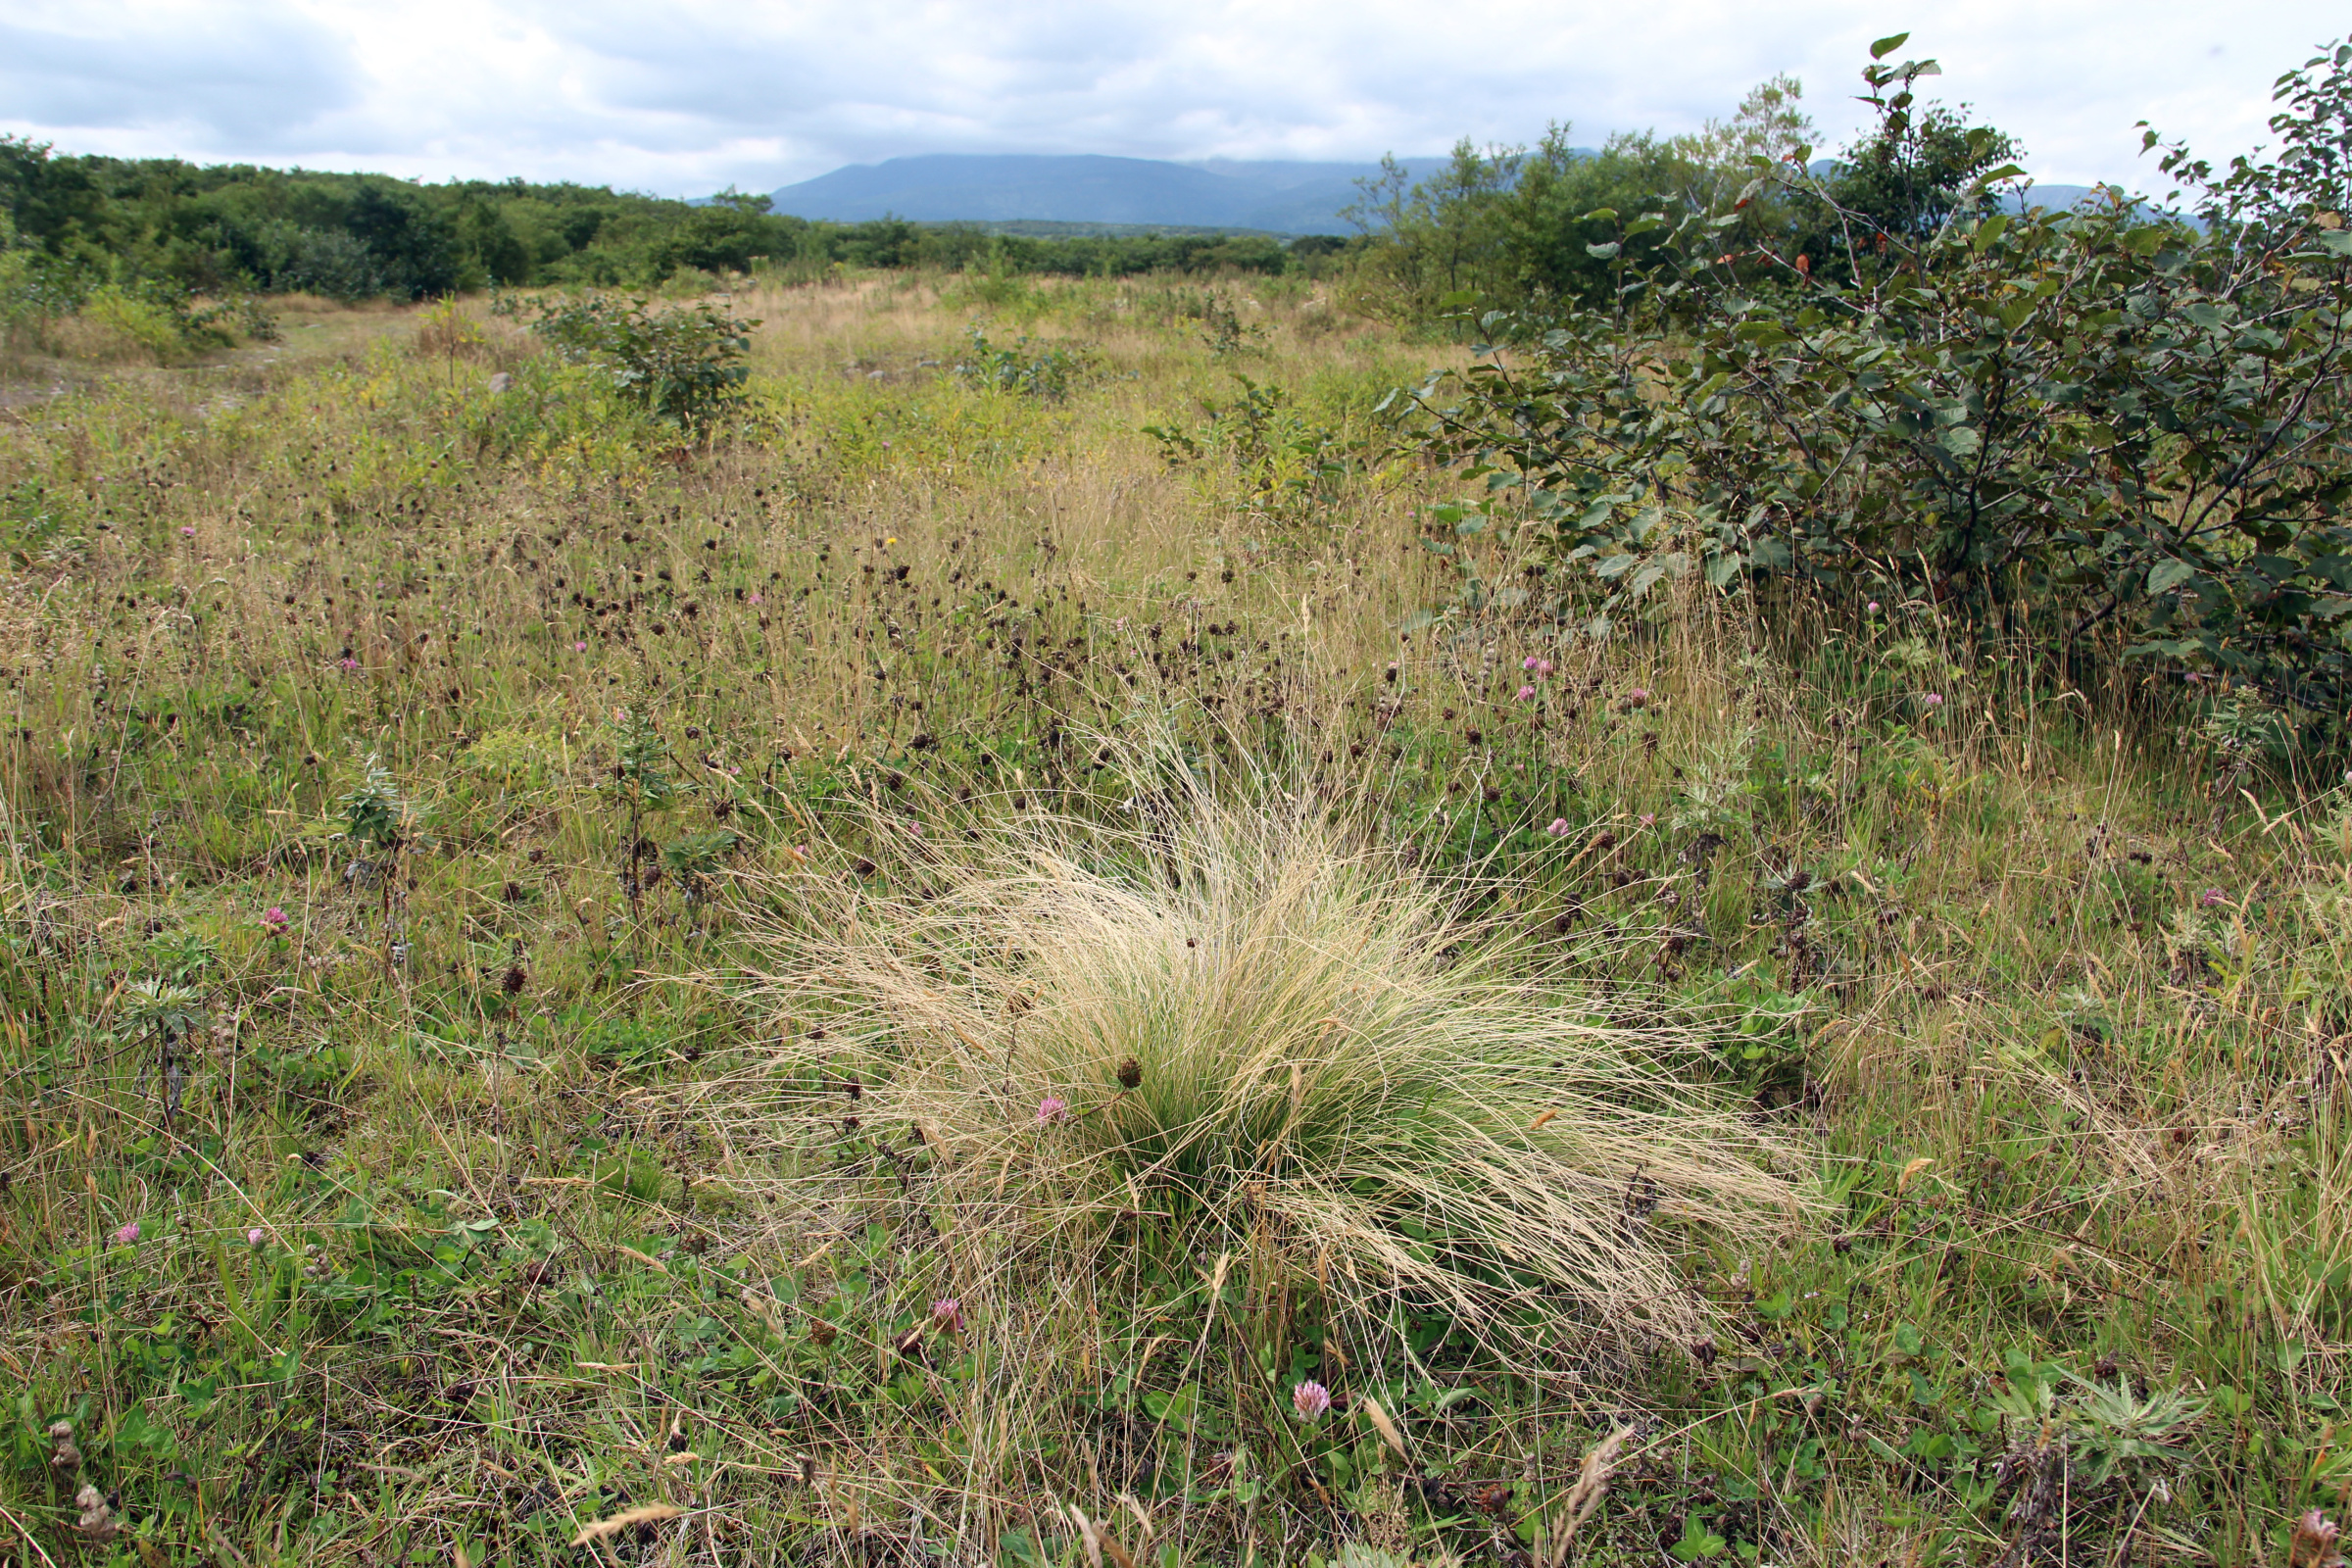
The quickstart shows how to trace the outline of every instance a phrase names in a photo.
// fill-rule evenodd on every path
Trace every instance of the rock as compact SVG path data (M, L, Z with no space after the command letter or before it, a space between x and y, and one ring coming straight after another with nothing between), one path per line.
M500 371L489 378L488 391L494 395L506 394L512 388L513 378L510 372Z

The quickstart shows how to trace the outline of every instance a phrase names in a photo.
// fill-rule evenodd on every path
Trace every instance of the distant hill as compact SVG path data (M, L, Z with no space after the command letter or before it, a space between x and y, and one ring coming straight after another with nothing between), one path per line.
M1088 155L958 155L942 153L848 167L772 192L775 213L850 223L890 217L928 222L969 221L1010 231L1237 230L1283 234L1344 234L1353 231L1337 214L1360 197L1355 181L1382 172L1375 163L1212 160L1191 163ZM2068 208L2091 193L2087 186L2035 186L2031 201L2053 208ZM1412 178L1420 179L1447 165L1445 157L1401 159ZM1814 166L1818 173L1837 167L1826 160Z
M1049 222L1067 224L1241 229L1286 234L1340 234L1352 230L1336 215L1359 196L1354 180L1380 174L1377 163L1215 160L1197 164L1100 156L994 155L929 155L850 166L773 192L774 212L810 219L857 221L891 216L922 221ZM1402 160L1416 179L1446 165L1446 158Z

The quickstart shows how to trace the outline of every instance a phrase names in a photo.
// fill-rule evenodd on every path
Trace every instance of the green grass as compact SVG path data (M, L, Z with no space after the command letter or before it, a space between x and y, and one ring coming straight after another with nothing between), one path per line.
M486 314L470 332L380 315L270 367L88 374L0 434L6 947L0 947L0 1367L19 1394L0 1520L31 1561L565 1561L584 1523L660 1501L684 1511L593 1549L634 1561L1082 1561L1072 1504L1143 1561L1299 1563L1383 1542L1419 1562L1556 1540L1585 1451L1630 1423L1609 1494L1568 1543L1568 1560L1980 1561L2032 1533L2044 1557L2278 1562L2291 1514L2339 1504L2347 1250L2352 822L2344 792L2279 761L2243 774L2128 680L2075 690L2027 649L1970 645L1918 605L1874 619L1691 600L1600 645L1496 608L1450 614L1462 569L1513 580L1509 541L1430 523L1449 480L1385 457L1371 405L1441 352L1373 332L1294 282L1038 284L991 334L1083 350L1071 390L1047 402L955 377L975 301L918 277L874 277L738 300L762 320L744 419L707 443L681 441ZM1532 1364L1425 1297L1386 1306L1375 1334L1348 1278L1130 1217L1105 1246L940 1333L931 1303L960 1289L918 1192L908 1141L807 1047L821 1022L760 977L800 972L796 878L908 902L933 889L873 836L878 819L963 844L1047 812L1118 825L1139 781L1114 737L1169 725L1200 770L1323 789L1487 930L1513 984L1574 993L1608 1026L1700 1040L1682 1078L1801 1151L1828 1209L1792 1239L1732 1245L1677 1229L1666 1267L1711 1320L1685 1345L1590 1335ZM134 1536L77 1542L80 1484L108 1493ZM1311 1377L1346 1407L1302 1424L1289 1390ZM74 1421L78 1467L47 1463L58 1417Z

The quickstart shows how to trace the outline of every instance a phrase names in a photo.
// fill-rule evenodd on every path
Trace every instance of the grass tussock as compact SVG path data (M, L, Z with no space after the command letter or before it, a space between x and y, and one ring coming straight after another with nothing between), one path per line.
M1373 1316L1409 1302L1552 1340L1577 1323L1637 1340L1693 1338L1707 1313L1676 1263L1680 1240L1692 1229L1750 1244L1805 1208L1782 1142L1684 1072L1708 1044L1684 1030L1610 1022L1605 1004L1529 974L1521 946L1459 907L1458 891L1355 839L1314 803L1234 804L1184 786L1143 808L1152 827L1125 835L1067 818L1027 822L971 845L908 837L907 896L867 896L855 880L811 879L804 928L830 934L779 945L774 984L806 1025L790 1048L857 1077L870 1121L906 1129L930 1152L921 1192L943 1233L994 1233L1049 1271L1099 1246L1143 1212L1177 1220L1184 1250L1269 1258L1294 1279L1332 1286L1343 1308Z

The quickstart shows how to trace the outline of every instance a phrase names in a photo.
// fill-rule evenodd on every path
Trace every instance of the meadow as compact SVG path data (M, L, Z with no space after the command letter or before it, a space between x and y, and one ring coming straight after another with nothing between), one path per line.
M2345 1317L2352 1300L2352 801L2332 762L2266 760L2195 726L2182 688L2115 663L2080 685L2034 648L1948 625L1933 603L1760 602L1686 580L1598 638L1494 585L1524 579L1523 537L1396 438L1382 399L1464 353L1348 314L1332 284L1299 275L1066 279L848 271L728 298L752 329L743 401L707 431L666 424L484 299L361 311L294 305L277 341L166 367L93 328L78 361L13 360L0 450L0 1363L15 1388L0 1516L24 1562L875 1563L2285 1562L2292 1520L2341 1505ZM1582 1088L1433 1075L1458 1121L1564 1102L1587 1145L1527 1186L1590 1184L1610 1274L1371 1249L1355 1174L1310 1213L1250 1187L1092 1191L1071 1149L1222 1063L1164 1054L1079 1089L907 1049L1105 987L1169 920L1247 925L1273 890L1317 925L1316 952L1409 969L1424 1036L1456 1004L1515 1050L1592 1053ZM1353 970L1264 1002L1277 1144L1318 1093L1295 1063L1360 984ZM1038 898L1094 888L1083 944L996 954L984 1008L933 959L958 931L1039 930ZM1542 1204L1504 1182L1476 1196L1506 1237ZM1786 1202L1715 1166L1746 1149Z

